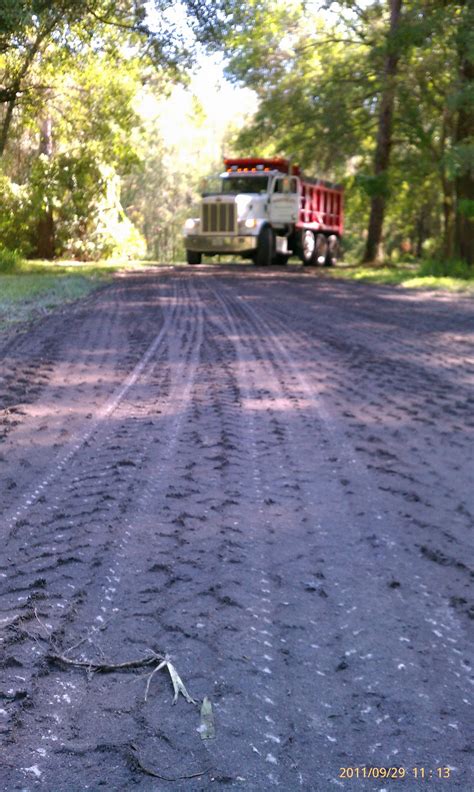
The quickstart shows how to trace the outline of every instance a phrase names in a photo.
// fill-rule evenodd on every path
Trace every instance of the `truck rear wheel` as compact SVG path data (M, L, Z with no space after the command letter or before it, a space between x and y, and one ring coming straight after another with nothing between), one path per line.
M186 252L186 256L187 264L190 265L197 265L201 264L202 258L202 253L193 251L191 250L187 250Z
M258 266L270 266L275 256L275 243L273 231L269 226L264 226L260 232L256 251L254 257L254 263Z
M325 266L334 266L337 262L340 256L340 243L338 238L335 234L328 237L328 244L327 251L325 259Z
M301 238L301 248L300 257L304 267L316 264L315 255L316 246L314 233L311 230L307 229L303 231Z
M326 263L329 248L328 247L328 240L324 234L318 234L316 237L316 243L315 258L315 262L322 265Z

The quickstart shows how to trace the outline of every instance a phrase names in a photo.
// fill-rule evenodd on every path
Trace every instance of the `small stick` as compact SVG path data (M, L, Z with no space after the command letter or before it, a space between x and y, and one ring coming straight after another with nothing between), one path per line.
M157 661L164 661L163 657L155 654L144 658L128 661L123 663L115 664L101 662L95 663L89 660L83 660L72 659L60 654L50 653L46 655L48 659L54 662L98 672L105 672L130 669L131 668L139 668L153 663Z
M175 777L168 777L160 774L150 768L146 767L142 762L139 755L139 750L135 745L131 744L130 747L133 752L133 759L141 770L148 775L158 778L162 780L171 781L190 779L202 776L209 772L209 768L202 771L187 775L183 775Z
M51 661L68 666L87 669L86 670L89 675L93 672L111 672L143 667L158 662L158 664L148 676L145 694L145 700L146 702L151 681L155 673L165 667L166 667L170 675L174 691L173 703L176 703L180 693L183 695L187 702L196 705L197 703L189 694L184 684L179 676L168 655L163 656L155 653L144 658L117 664L102 662L95 662L88 660L81 660L69 658L62 654L50 653L45 656Z
M37 609L35 606L34 610L34 614L36 619L40 625L45 631L50 638L51 638L52 632L40 618L37 611Z

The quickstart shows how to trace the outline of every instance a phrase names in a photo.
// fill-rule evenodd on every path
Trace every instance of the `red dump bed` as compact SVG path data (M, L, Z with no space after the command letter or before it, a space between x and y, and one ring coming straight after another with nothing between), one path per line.
M322 230L342 235L344 218L343 197L343 187L319 179L309 180L302 176L302 192L299 219L297 227L309 228L316 231Z
M317 178L309 178L301 174L299 166L293 164L287 159L279 157L271 158L247 157L243 158L227 158L223 161L228 171L237 170L244 173L267 172L277 170L283 173L299 176L302 190L299 217L297 224L297 228L308 228L315 231L324 231L342 235L344 220L343 189L341 185Z

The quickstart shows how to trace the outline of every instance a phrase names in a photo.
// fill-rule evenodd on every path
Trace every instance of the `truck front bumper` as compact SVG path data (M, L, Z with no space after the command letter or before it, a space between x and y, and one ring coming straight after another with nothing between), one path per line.
M214 254L241 253L251 252L257 248L257 237L249 235L218 235L190 234L185 237L184 242L185 248L191 251L210 255Z

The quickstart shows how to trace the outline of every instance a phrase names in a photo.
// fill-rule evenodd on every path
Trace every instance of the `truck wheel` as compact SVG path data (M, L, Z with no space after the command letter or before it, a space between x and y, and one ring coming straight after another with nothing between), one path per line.
M328 240L324 234L319 234L316 236L316 240L315 261L319 264L326 264L328 252Z
M340 243L338 238L335 234L328 237L328 247L325 259L325 266L334 266L337 262L340 256Z
M202 258L202 253L193 251L191 250L187 250L186 252L186 256L187 264L190 265L197 265L201 264Z
M301 239L301 250L300 257L304 266L314 265L316 263L315 258L315 252L316 248L315 241L315 237L312 231L307 228L303 233Z
M274 258L274 248L275 246L273 230L268 226L264 226L259 234L257 247L254 258L255 266L270 266Z

